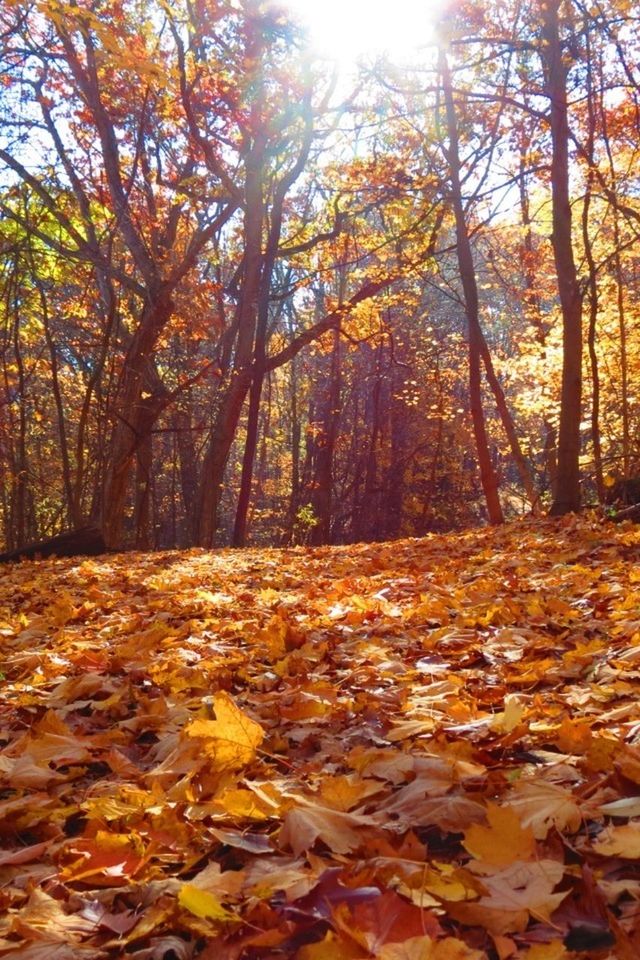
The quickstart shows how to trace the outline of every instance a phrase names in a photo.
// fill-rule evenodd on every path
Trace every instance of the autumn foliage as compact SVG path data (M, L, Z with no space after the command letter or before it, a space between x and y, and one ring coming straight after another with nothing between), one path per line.
M0 548L7 551L88 523L99 525L112 549L340 543L423 535L550 509L556 516L607 501L618 483L626 496L640 472L638 259L640 88L637 10L628 0L557 0L427 3L413 26L420 52L408 70L381 59L336 84L328 65L314 57L299 23L277 0L11 0L0 9Z
M491 0L426 3L415 61L404 68L381 56L340 80L315 55L294 15L276 0L5 0L0 10L0 956L22 960L634 960L640 956L640 716L635 665L640 652L640 532L640 393L640 95L638 11L629 0Z
M452 536L366 546L114 555L98 559L23 562L6 568L0 584L0 635L4 668L0 807L0 956L25 958L218 958L331 960L554 960L637 957L640 836L637 662L640 534L634 526L573 519L524 522Z

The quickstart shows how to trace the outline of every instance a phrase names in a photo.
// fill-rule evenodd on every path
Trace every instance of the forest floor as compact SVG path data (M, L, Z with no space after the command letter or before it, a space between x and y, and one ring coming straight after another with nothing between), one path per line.
M65 960L102 957L335 960L561 960L569 958L636 960L640 947L640 528L587 517L523 522L449 536L335 548L121 554L94 559L23 562L0 570L0 643L3 665L0 731L0 956Z

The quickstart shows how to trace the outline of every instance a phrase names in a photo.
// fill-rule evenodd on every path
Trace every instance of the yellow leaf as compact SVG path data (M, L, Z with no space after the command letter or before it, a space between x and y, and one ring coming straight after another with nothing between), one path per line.
M264 732L261 726L242 711L226 692L220 692L215 695L213 706L216 720L196 719L185 728L188 736L201 738L205 741L204 750L218 769L238 769L251 762L254 758L256 749L264 739Z
M508 694L504 700L504 711L494 716L490 724L491 729L499 733L507 734L511 732L521 723L525 708L517 694Z
M531 947L527 953L525 960L564 960L568 955L563 943L558 939L546 944L537 944Z
M585 721L578 721L565 716L558 731L556 739L556 743L562 752L572 754L583 755L589 751L593 739L593 735L589 723Z
M465 833L464 846L475 859L491 866L500 867L506 866L518 860L525 861L531 858L535 851L535 839L531 829L523 827L516 812L509 808L489 803L487 811L488 826L473 824Z
M531 828L536 839L545 839L553 825L559 831L568 830L573 833L578 830L582 821L582 815L571 793L562 787L552 783L521 781L514 785L514 789L505 802L507 806L516 811L524 827Z
M290 631L288 623L279 616L274 616L260 633L260 638L267 649L270 660L275 660L284 657L287 651L286 645L286 641Z
M433 861L431 865L424 869L424 877L422 885L426 891L438 898L450 902L462 901L477 898L478 893L474 886L472 876L467 872L456 868L450 864Z
M353 775L325 776L320 784L319 794L324 805L346 812L370 795L379 792L382 788L378 781L371 779L362 779Z
M602 831L593 845L594 850L599 854L619 857L625 859L640 859L640 822L632 821L624 825L608 827Z
M226 815L235 818L241 818L257 820L265 820L274 812L260 801L254 792L246 789L238 788L236 789L228 789L216 797L214 802L216 807L220 807Z
M310 803L299 807L292 808L286 815L280 832L279 841L281 846L289 845L296 856L312 847L319 838L335 853L344 854L356 849L363 843L363 837L358 831L358 827L371 824L370 818L341 812Z
M236 915L225 909L215 895L186 882L180 889L178 896L178 904L199 918L223 921L237 921Z
M485 954L469 947L459 939L453 938L447 938L437 941L427 936L417 936L400 943L385 944L377 955L379 960L483 960Z
M325 937L322 941L302 946L295 956L295 960L360 960L364 957L362 948L352 942L341 937L337 937L332 931L328 931Z
M554 888L562 881L565 865L553 860L541 860L533 862L516 862L494 874L481 877L485 893L478 901L447 904L448 916L468 925L481 925L494 934L501 934L525 931L531 915L538 920L549 921L550 916L567 895L568 891L554 893Z

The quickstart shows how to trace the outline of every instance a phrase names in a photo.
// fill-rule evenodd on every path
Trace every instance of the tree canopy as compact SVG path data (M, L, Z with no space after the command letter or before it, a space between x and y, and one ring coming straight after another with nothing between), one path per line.
M381 60L364 64L350 87L313 58L300 27L283 5L261 1L12 2L0 14L2 125L0 136L0 459L0 531L7 549L91 522L100 524L110 547L353 541L423 533L533 511L569 512L631 492L638 469L638 404L633 385L640 357L637 311L639 85L636 12L625 2L451 3L441 13L434 41L410 68Z

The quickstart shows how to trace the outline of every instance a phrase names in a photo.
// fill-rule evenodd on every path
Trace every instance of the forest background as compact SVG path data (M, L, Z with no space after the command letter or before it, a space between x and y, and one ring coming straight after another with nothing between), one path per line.
M401 68L383 60L363 65L350 87L312 54L296 21L284 6L259 0L83 0L75 2L8 0L0 13L0 542L8 549L90 522L99 523L110 547L164 548L233 543L345 542L416 535L532 511L563 513L633 491L640 458L635 380L640 362L638 288L640 89L638 11L628 0L456 3L432 8L436 26L420 60Z

